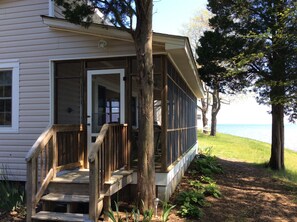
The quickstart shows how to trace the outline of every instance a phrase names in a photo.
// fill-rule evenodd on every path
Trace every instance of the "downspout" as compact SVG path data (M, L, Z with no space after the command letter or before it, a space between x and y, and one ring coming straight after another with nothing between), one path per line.
M54 17L54 0L49 0L49 12L48 13L49 17Z

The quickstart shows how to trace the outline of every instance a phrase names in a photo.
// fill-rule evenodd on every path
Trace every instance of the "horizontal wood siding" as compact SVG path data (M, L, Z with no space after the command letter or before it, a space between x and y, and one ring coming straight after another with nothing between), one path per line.
M55 60L89 58L97 58L117 56L122 56L134 54L134 47L132 43L122 42L114 40L106 40L108 44L106 48L98 48L99 37L90 36L86 36L74 33L59 31L51 29L44 24L40 15L48 15L48 0L0 0L0 61L10 59L15 59L19 60L20 66L19 87L20 91L19 98L19 129L18 133L0 133L0 163L7 168L11 180L25 180L26 173L25 156L37 138L50 123L51 119L50 113L51 107L51 82L49 60ZM55 14L60 17L60 10L55 8Z

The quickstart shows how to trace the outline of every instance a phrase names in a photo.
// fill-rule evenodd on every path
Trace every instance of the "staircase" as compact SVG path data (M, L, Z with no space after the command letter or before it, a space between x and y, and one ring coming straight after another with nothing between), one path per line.
M45 130L40 136L31 148L26 157L27 167L27 181L26 185L27 203L27 222L36 221L97 221L102 211L108 211L111 203L111 196L132 182L132 175L133 171L129 170L130 156L127 133L127 124L105 124L102 128L95 142L90 150L88 157L86 159L86 150L83 143L85 134L82 126L74 125L54 125ZM89 165L89 169L84 169L85 165ZM105 216L105 220L109 219Z
M89 170L85 169L78 169L80 170L64 171L49 183L48 189L48 193L41 198L42 210L32 216L32 221L72 221L76 222L85 221L90 221L88 212L89 202ZM102 211L104 198L110 198L110 196L132 182L132 175L133 171L119 170L112 173L111 179L105 183L105 194L101 194L99 198L99 211Z

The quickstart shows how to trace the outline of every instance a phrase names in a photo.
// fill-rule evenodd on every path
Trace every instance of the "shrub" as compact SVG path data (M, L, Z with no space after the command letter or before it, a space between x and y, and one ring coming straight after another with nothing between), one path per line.
M216 157L206 155L202 155L197 158L194 159L192 166L192 170L195 170L203 175L208 176L215 174L223 173L222 167L217 163L217 161Z
M205 196L212 196L216 198L220 198L222 196L220 191L219 190L218 185L217 187L216 183L211 183L209 184L204 186L204 192L203 192Z
M188 202L186 202L181 206L180 211L177 212L183 217L196 218L201 218L203 215L203 210L198 207Z

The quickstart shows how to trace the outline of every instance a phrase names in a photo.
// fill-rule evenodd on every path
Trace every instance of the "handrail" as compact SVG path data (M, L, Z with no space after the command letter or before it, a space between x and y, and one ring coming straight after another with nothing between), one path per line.
M88 160L90 163L94 162L95 158L95 156L99 150L100 146L103 142L106 135L109 129L110 125L108 124L104 124L100 131L100 132L96 139L95 143L91 149L91 151L90 151L88 156Z
M57 171L68 167L77 166L81 166L81 162L83 157L83 131L82 125L53 125L49 127L40 135L27 154L25 159L27 164L27 181L26 185L27 201L27 222L31 221L31 217L36 214L36 206L47 188L47 187L50 182L56 175ZM65 156L64 156L58 152L69 147L78 151L76 152L71 152L72 150L67 151Z
M43 145L47 144L53 131L53 126L51 126L47 128L38 138L27 154L25 158L26 162L27 162L31 161L34 156L40 151L40 147Z
M128 139L127 124L104 124L99 133L96 139L95 143L91 149L88 156L89 166L89 181L90 179L89 188L90 195L89 208L89 216L92 221L96 221L99 215L99 211L98 207L99 199L100 195L105 193L104 183L110 180L112 171L114 171L124 167L129 170L130 164Z

